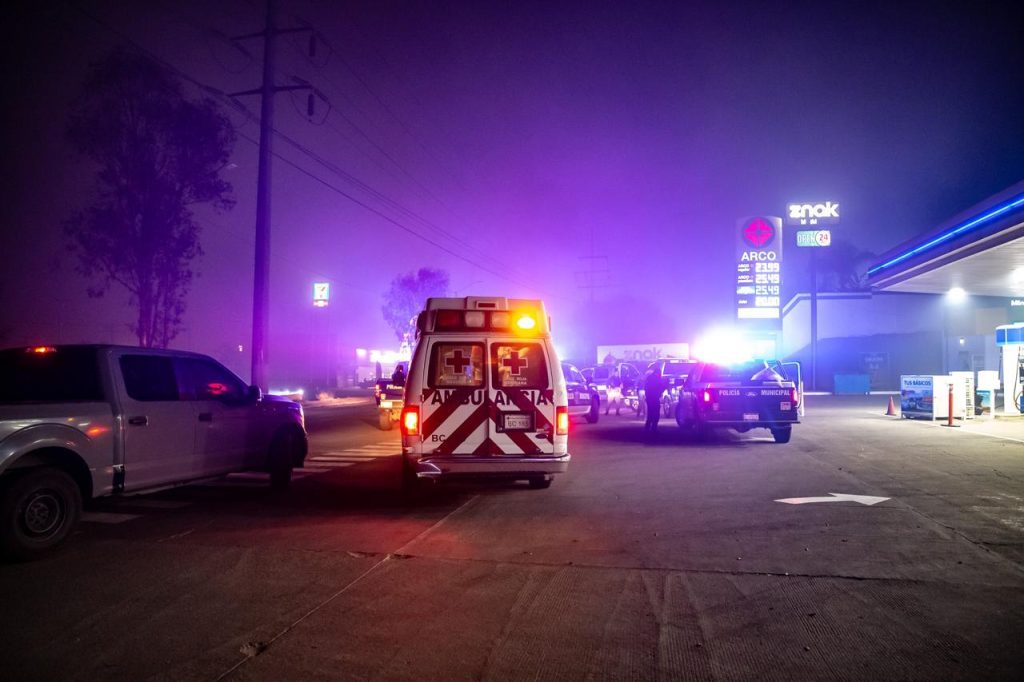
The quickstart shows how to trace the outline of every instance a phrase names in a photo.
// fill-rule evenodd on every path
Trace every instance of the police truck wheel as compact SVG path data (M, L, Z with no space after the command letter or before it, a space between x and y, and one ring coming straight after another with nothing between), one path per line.
M662 404L662 417L668 418L672 416L672 404L669 399L665 399Z
M682 405L681 403L677 405L675 416L675 419L678 426L682 429L691 429L692 425L683 415Z
M790 441L792 430L792 426L785 426L787 427L774 428L770 429L776 443L787 443Z
M288 431L277 435L272 442L269 455L270 489L276 492L286 491L290 485L292 475L293 463L295 458L296 444L294 435Z
M381 430L388 431L392 429L392 423L391 416L389 411L381 410L379 413L379 427Z
M600 400L596 398L591 401L591 407L585 418L587 422L592 424L598 422L600 414Z
M75 527L80 520L82 507L81 492L72 478L62 470L49 467L40 467L7 482L0 501L0 552L10 558L23 561L37 558L59 545Z
M553 478L550 476L540 475L542 476L533 476L528 479L529 487L532 489L545 489L550 488Z

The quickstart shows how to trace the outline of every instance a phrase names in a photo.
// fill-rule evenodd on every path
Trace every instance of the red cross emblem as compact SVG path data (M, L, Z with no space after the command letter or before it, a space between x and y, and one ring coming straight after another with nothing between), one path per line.
M755 218L746 225L743 231L744 238L752 245L757 248L760 248L771 242L775 235L775 231L773 227L769 222L762 218Z
M519 358L519 350L511 350L509 356L509 357L502 359L502 365L510 368L510 374L515 375L520 375L520 368L529 368L528 359L526 358Z
M453 368L453 373L458 374L462 374L466 366L470 365L473 362L468 358L464 357L461 350L455 350L454 353L445 356L445 365Z

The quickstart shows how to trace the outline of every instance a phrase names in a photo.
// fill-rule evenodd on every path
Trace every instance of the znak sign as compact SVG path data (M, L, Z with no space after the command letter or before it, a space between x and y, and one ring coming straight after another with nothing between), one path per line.
M828 201L823 203L803 203L790 203L787 207L787 223L793 225L836 224L839 220L839 203Z

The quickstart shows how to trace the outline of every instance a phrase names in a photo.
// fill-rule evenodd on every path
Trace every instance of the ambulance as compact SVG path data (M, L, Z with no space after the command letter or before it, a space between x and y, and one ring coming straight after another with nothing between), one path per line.
M410 365L401 420L404 476L409 485L422 480L484 477L526 480L532 488L549 488L554 474L566 472L570 459L568 448L569 413L565 383L550 334L550 323L542 301L499 297L467 297L463 298L429 298L417 321L417 345Z

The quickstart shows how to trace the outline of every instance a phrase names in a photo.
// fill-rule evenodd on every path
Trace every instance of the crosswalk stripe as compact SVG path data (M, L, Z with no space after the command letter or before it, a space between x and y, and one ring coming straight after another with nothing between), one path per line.
M109 524L117 524L129 521L140 517L140 515L132 514L127 514L107 512L86 512L81 515L81 520L85 522L89 522Z

